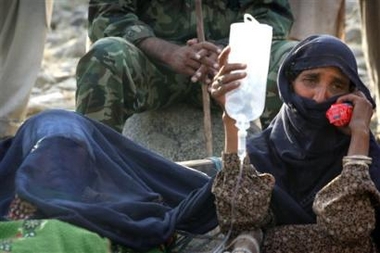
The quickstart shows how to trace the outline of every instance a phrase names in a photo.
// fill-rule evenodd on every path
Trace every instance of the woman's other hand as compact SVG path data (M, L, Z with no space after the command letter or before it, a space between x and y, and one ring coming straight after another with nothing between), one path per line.
M341 128L345 133L350 134L358 132L367 131L369 134L371 120L373 113L373 108L370 102L361 91L355 91L355 92L342 96L338 98L337 103L350 102L353 106L353 110L350 122L346 127Z
M212 97L222 108L224 110L226 99L226 93L236 88L240 85L240 81L248 74L244 71L247 65L239 63L228 63L228 56L230 52L230 47L226 47L219 56L218 61L220 67L219 71L215 76L209 88ZM233 119L224 111L222 118L223 120L225 135L225 142L224 153L237 153L238 149L237 130L235 124L235 120Z
M220 68L218 73L214 76L213 81L209 87L209 91L213 99L224 109L225 101L225 94L230 91L236 88L240 85L240 80L244 78L248 74L244 71L246 68L246 64L238 63L228 63L228 57L231 49L228 45L221 53L218 59L218 61Z
M373 113L373 109L372 105L362 92L358 91L339 97L337 101L338 103L349 102L353 105L353 110L351 118L349 124L345 127L339 128L345 133L351 135L351 139L349 149L347 155L363 155L367 156L369 152L370 125L370 124Z

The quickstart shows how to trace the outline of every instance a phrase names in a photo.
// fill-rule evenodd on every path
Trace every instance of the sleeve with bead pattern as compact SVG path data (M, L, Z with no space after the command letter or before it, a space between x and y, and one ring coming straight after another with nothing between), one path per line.
M374 229L376 224L375 211L375 206L380 204L380 194L370 177L369 172L369 167L367 163L362 161L353 161L344 163L342 173L333 180L318 193L313 204L313 209L317 216L317 223L330 235L339 240L346 242L351 242L370 235Z
M236 233L261 227L271 221L272 217L269 207L271 196L275 181L273 176L269 174L261 174L250 164L248 158L245 159L242 170L240 170L240 162L237 154L230 154L222 153L223 168L216 177L213 184L212 191L215 196L215 202L217 210L218 221L222 232L227 232L233 225L233 232Z

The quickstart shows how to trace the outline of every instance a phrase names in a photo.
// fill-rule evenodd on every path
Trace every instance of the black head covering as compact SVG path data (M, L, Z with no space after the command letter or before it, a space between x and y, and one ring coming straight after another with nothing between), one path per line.
M375 107L375 104L367 87L363 83L360 78L357 71L357 63L354 55L347 45L337 38L329 35L313 35L300 42L289 54L282 64L279 71L278 78L278 87L281 98L283 102L292 107L297 105L297 101L292 101L294 93L292 91L289 79L297 73L299 73L304 70L323 67L337 67L350 79L351 85L363 92ZM296 109L303 112L303 105Z
M352 52L341 40L329 35L315 35L307 38L294 47L283 62L278 75L278 87L281 98L284 103L279 113L269 126L262 133L248 141L248 150L251 161L259 171L272 173L277 179L272 201L272 208L279 224L294 224L315 222L315 216L312 210L312 204L316 193L342 171L342 159L347 153L351 136L345 135L327 121L325 114L330 105L337 100L337 96L322 103L317 103L313 100L300 97L293 92L289 79L304 70L321 67L333 66L337 67L348 76L353 86L363 92L374 106L375 104L369 91L359 78L355 57ZM370 169L371 176L376 185L380 190L380 176L379 165L380 149L371 135L370 155L373 159L373 163Z

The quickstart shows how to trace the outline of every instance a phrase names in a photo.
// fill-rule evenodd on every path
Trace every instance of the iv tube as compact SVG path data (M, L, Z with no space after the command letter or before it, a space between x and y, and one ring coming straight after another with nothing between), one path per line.
M246 116L242 114L238 115L235 126L238 128L238 154L240 161L241 164L243 164L244 159L246 155L246 144L247 130L250 126L250 124Z

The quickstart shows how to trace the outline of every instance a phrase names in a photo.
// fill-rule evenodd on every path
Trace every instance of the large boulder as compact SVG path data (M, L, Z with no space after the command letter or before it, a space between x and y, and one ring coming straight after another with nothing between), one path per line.
M205 141L203 119L203 112L200 108L195 108L185 104L180 104L168 108L136 114L129 118L126 122L124 127L123 134L140 144L174 161L184 161L208 158ZM221 117L221 111L214 111L211 113L213 144L213 156L219 157L223 149L224 141L224 135ZM259 131L259 128L253 123L251 132Z

